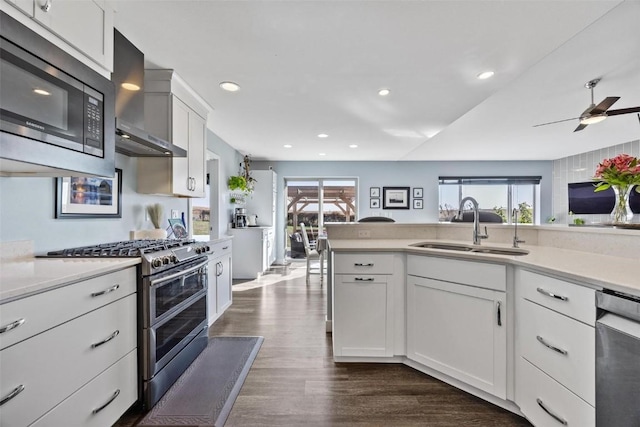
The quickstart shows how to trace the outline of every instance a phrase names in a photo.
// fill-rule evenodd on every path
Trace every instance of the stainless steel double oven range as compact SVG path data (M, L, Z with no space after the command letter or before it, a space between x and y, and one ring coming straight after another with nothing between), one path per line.
M155 404L207 345L207 317L208 253L210 249L207 245L190 240L134 240L49 252L48 257L141 257L138 278L138 322L140 401L148 410Z

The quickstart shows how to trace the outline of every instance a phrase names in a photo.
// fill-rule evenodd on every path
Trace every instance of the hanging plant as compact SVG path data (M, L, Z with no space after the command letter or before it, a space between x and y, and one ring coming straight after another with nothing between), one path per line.
M256 181L250 174L250 163L251 161L249 155L245 155L242 163L239 164L239 170L238 175L234 176L230 176L228 180L228 186L229 190L243 193L247 195L253 191L254 184Z

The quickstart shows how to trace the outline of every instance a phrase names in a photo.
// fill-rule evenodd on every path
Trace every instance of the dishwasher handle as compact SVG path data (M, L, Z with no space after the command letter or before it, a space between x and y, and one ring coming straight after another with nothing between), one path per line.
M640 322L640 297L635 296L615 291L605 289L601 291L596 291L596 307L602 312L614 313L623 317Z

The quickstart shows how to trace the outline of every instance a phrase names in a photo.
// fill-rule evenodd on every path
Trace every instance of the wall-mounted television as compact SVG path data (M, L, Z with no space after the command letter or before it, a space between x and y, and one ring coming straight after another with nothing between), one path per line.
M615 201L615 194L612 188L599 192L594 192L595 184L593 181L590 182L568 183L568 192L569 210L575 214L610 214L613 209ZM640 194L633 190L630 195L629 202L632 212L636 213L640 213Z

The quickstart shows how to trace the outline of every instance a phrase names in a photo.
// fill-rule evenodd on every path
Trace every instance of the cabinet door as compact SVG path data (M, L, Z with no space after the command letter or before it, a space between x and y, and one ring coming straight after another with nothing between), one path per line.
M389 314L389 305L392 299L387 281L387 276L381 275L335 275L334 290L333 325L333 340L334 356L388 357L393 355L392 323Z
M188 151L189 151L189 118L190 110L188 106L174 95L172 98L172 143ZM189 176L189 158L173 157L173 193L177 195L190 196L192 192L189 190L191 183Z
M216 285L217 297L217 306L218 316L222 314L232 303L232 258L230 254L217 258L216 277L217 281Z
M206 178L205 171L206 167L205 152L205 134L206 124L204 119L200 117L197 113L190 111L189 116L189 137L188 160L188 175L191 179L190 196L195 197L205 197L205 188Z
M413 276L407 276L407 352L409 358L466 383L504 399L506 398L506 300L504 292L490 290Z
M42 10L47 0L35 0L34 15L35 19L92 59L111 71L113 67L113 11L102 1L79 1L59 0L50 2L51 6L47 11Z

